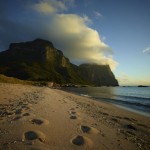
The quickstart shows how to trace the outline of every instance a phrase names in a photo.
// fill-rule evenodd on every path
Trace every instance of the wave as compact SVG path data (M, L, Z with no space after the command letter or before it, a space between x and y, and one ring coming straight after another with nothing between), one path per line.
M130 95L132 96L119 95L113 95L115 96L127 99L133 99L142 100L146 100L150 101L150 98L148 97L144 97L134 96Z
M84 94L80 94L80 96L87 97L89 97L90 99L91 96Z
M142 103L138 101L134 102L136 101L128 101L119 99L109 98L103 98L105 97L101 98L103 97L97 98L99 97L93 97L93 98L101 100L102 99L105 101L107 101L117 104L121 103L119 104L124 104L136 106L142 106L148 108L150 108L150 102L146 103Z
M68 91L70 91L78 95L93 99L98 101L102 101L118 105L123 106L127 108L132 108L130 109L137 110L142 112L146 112L150 113L150 89L144 88L146 89L132 88L134 87L130 88L114 87L101 88L91 87L88 87L84 88L69 88Z
M80 96L92 98L97 99L101 99L99 100L104 99L106 99L104 100L110 101L114 103L118 103L132 105L141 106L148 107L149 109L150 105L150 98L140 97L136 96L132 96L116 95L104 95L106 94L102 95L104 94L97 96L93 96L85 94L80 94Z

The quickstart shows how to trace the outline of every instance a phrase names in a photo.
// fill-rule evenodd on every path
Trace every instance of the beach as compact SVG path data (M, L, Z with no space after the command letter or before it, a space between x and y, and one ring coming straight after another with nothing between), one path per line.
M90 98L76 95L59 89L55 89L47 87L41 87L28 85L0 83L0 150L150 150L150 117L145 116L119 108L111 104L103 102L91 100Z

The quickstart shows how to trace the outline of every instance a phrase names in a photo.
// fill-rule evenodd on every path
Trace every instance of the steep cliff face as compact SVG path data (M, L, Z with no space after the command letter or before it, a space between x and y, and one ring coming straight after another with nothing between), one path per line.
M101 66L101 67L97 65L80 65L79 67L75 65L70 63L69 59L65 57L61 51L55 48L51 42L44 40L40 39L36 39L36 40L28 42L10 44L9 49L0 53L0 73L9 76L15 77L20 79L42 81L40 80L49 81L53 81L59 83L64 83L87 84L92 84L99 83L95 85L117 85L117 82L109 67L110 66Z
M36 39L36 40L30 42L16 43L10 44L9 49L6 51L2 52L0 56L3 56L8 58L10 59L8 60L3 58L1 58L2 62L8 63L9 60L13 61L14 62L23 62L28 63L33 65L35 62L41 64L49 63L50 64L63 66L65 67L70 64L69 59L65 57L61 51L56 49L51 42L44 40L40 39ZM12 62L9 63L12 64Z
M109 65L105 65L89 64L83 64L79 66L80 70L80 76L84 78L86 80L91 82L95 85L100 86L102 85L107 86L118 86L118 82L115 78L115 77L110 68Z
M51 42L40 39L36 39L36 40L30 42L18 43L10 44L9 49L0 53L0 73L8 76L12 76L20 79L29 80L36 80L40 81L41 80L52 81L60 83L69 83L67 82L76 83L83 83L83 81L79 76L72 66L73 66L70 62L68 58L65 57L61 51L56 49Z

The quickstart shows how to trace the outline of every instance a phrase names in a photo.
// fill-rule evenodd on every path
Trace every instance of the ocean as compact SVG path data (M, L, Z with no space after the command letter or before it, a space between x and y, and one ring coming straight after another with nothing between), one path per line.
M66 90L82 96L88 97L98 101L102 101L106 102L111 103L125 109L128 109L129 111L133 111L150 117L150 87L85 87L75 88L69 87L64 89L66 89Z

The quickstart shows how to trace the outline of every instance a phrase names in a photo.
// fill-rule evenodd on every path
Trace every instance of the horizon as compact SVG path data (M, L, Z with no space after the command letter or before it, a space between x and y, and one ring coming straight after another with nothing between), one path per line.
M150 20L149 16L150 12L149 8L150 4L149 0L128 0L120 2L119 0L112 1L110 0L106 1L102 0L99 1L95 0L91 1L87 0L80 1L76 0L43 0L34 2L28 1L17 1L19 0L9 1L2 0L0 3L0 37L4 37L0 41L0 51L6 50L10 43L15 43L29 41L38 37L52 42L56 48L60 49L64 54L64 55L70 59L71 63L78 65L82 63L95 63L104 65L109 64L120 86L136 86L141 85L150 86L150 72L149 68L150 62L150 32L149 28L150 24Z

